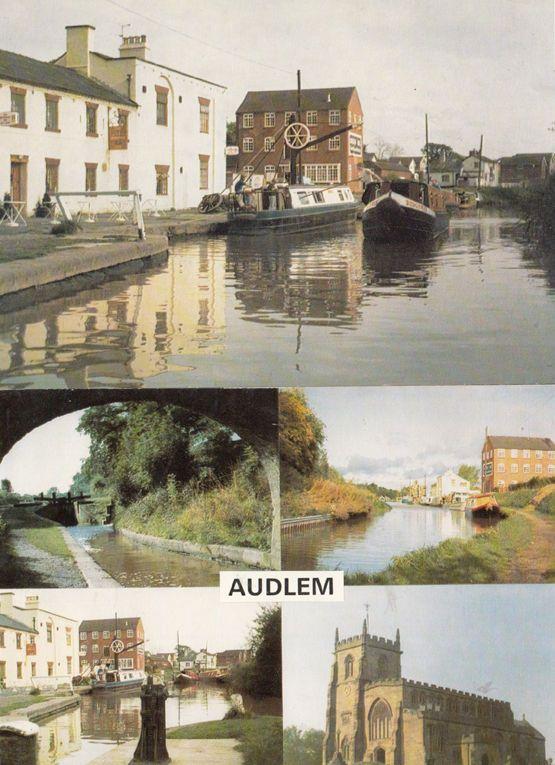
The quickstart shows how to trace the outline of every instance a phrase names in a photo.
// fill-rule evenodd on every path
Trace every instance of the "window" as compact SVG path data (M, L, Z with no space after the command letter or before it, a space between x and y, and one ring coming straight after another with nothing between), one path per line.
M58 191L59 181L59 168L60 160L46 158L45 162L46 166L45 179L45 191L49 194L55 193Z
M329 110L329 125L340 125L341 121L341 115L340 110Z
M103 638L105 639L109 639L110 637L110 633L108 630L104 630L102 634Z
M17 115L16 118L15 127L26 127L26 92L24 89L16 88L11 88L11 111Z
M265 152L269 152L273 151L275 144L274 138L272 137L266 137L264 140L264 148Z
M72 634L71 629L70 627L66 627L66 645L71 647L72 643Z
M276 170L275 165L265 165L264 169L264 173L266 177L271 179L274 177L275 173Z
M134 630L132 629L127 629L127 633L126 631L127 637L134 637Z
M548 473L551 474L555 473L555 465L553 464L549 464L548 467Z
M22 662L17 662L17 666L16 664L17 670L17 679L22 679L23 675L22 668L23 667Z
M254 172L254 166L246 165L244 167L243 165L242 173L247 177Z
M45 130L57 132L59 131L59 97L46 95L45 98Z
M498 449L497 452L497 456L500 457L505 457L505 449Z
M119 185L119 191L125 191L129 190L129 165L124 165L120 164L118 167ZM103 637L105 636L103 632Z
M383 700L379 699L372 707L369 718L369 734L371 740L388 738L390 734L390 722L392 717L392 713L388 704Z
M6 662L4 661L0 661L0 680L5 680L6 676Z
M512 463L511 466L511 473L518 473L518 464L516 463Z
M125 657L126 658L123 657L119 659L119 667L122 669L133 669L134 667L134 663L133 658Z
M442 182L448 182L449 180L449 174L442 174Z
M340 164L308 164L303 166L303 174L309 178L314 183L335 183L340 182Z
M156 94L156 125L168 126L168 89L160 86L155 86Z
M518 456L518 449L511 449L511 457L513 458L517 458Z
M348 655L344 660L344 677L347 678L351 677L353 675L354 663L352 655Z
M537 474L541 474L542 472L542 465L538 463L539 464L535 464L535 473Z
M530 458L530 450L523 450L523 457L526 458Z
M504 463L499 463L498 465L497 472L502 473L506 472L505 471L505 467Z
M97 130L97 116L98 104L88 103L86 105L86 136L96 137L98 135Z
M47 662L47 674L50 678L51 677L54 675L54 663L50 661L51 662Z
M104 657L109 657L111 651L110 646L104 646L102 652Z
M505 482L504 480L500 480L498 483L499 488L502 489L505 487Z
M4 631L0 631L0 648L4 648L5 646L5 633Z
M31 677L36 677L36 662L32 662L31 665Z
M318 151L318 146L320 145L317 144L310 146L305 150L310 151ZM316 140L318 136L316 135L311 134L309 139L309 143Z
M243 128L252 128L254 124L254 114L252 113L246 113L244 114L243 115Z
M328 146L329 150L331 150L335 151L340 150L341 144L341 137L339 136L334 136L328 140Z
M243 138L243 152L246 153L252 153L254 150L254 138L250 137L247 137Z
M548 451L548 459L555 459L555 451Z
M307 111L306 118L308 127L309 126L314 126L318 124L318 112L316 111Z
M17 649L21 649L22 647L22 634L20 633L16 633L16 647Z
M210 100L203 98L199 98L199 105L200 127L200 133L209 133L210 117Z
M530 473L530 464L523 464L523 473Z
M80 639L82 640L86 640L87 638L87 632L80 632Z
M98 644L93 644L92 649L92 653L95 654L99 653L99 648Z
M284 117L284 124L287 125L296 120L296 112L292 111L286 111Z
M47 623L46 626L47 642L52 644L53 640L53 628L52 623Z
M543 452L540 450L536 450L536 457L537 459L541 459L543 456Z
M80 652L82 653L86 653L87 651L87 646L84 644L83 643L80 647Z
M209 165L210 157L206 155L199 155L199 188L202 190L209 190Z
M169 166L161 165L155 165L156 179L156 196L164 196L168 195L168 184ZM118 634L117 637L121 637Z
M273 112L266 112L264 115L264 127L269 128L275 127L275 113Z
M66 657L66 673L71 676L72 674L72 657Z
M96 191L97 187L97 163L85 163L85 169L86 173L85 182L85 190L88 192L92 192ZM98 632L93 632L92 638L97 640L98 636Z

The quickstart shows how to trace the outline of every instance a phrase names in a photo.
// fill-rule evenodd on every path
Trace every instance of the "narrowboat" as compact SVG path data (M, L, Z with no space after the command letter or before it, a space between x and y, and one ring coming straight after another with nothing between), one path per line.
M354 197L350 188L345 185L324 186L320 185L290 185L283 183L233 194L233 207L228 214L229 230L230 234L257 235L270 233L281 234L288 234L308 231L335 225L352 223L356 220L360 204Z
M92 692L99 692L122 691L140 688L146 680L146 674L141 670L100 667L96 669L91 681Z
M492 515L499 515L501 511L499 503L491 493L482 494L471 496L466 500L464 508L466 512L470 512L474 517L489 517Z
M449 216L445 204L444 195L440 189L423 182L412 180L385 180L378 182L374 181L366 184L363 196L364 207L362 218L364 236L369 239L382 242L395 241L421 241L435 238L448 230Z

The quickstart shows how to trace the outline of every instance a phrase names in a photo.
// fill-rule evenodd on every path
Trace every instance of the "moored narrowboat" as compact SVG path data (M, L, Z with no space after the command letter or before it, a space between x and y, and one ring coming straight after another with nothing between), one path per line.
M146 679L146 674L141 670L98 667L95 672L91 680L91 684L92 692L111 692L122 691L140 688Z

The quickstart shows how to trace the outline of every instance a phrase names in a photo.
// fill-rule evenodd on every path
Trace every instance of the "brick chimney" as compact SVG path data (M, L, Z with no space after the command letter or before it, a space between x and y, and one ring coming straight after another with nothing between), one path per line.
M122 43L119 48L120 58L138 58L144 60L146 59L149 49L147 45L147 39L146 35L140 35L138 36L133 36L123 37Z
M11 616L13 612L13 604L14 592L0 592L0 613L6 616Z
M27 596L26 599L25 605L27 609L37 609L39 606L39 596Z
M66 67L71 68L83 75L90 76L90 54L93 48L95 27L88 25L78 25L74 26L66 26Z

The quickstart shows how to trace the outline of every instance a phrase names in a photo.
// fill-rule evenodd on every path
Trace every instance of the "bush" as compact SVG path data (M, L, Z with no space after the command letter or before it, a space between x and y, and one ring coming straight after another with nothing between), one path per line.
M551 515L555 515L555 491L546 496L541 500L537 506L537 511L541 513Z
M495 493L495 497L501 507L508 508L523 508L530 504L536 492L536 488L522 488L513 490L502 492Z
M29 691L29 695L33 696L37 696L40 695L40 689L36 687L34 687Z
M284 765L321 765L324 736L324 732L312 729L307 731L302 731L295 727L289 727L284 729L284 742L283 761Z
M364 487L342 480L333 480L318 478L312 482L311 487L302 492L286 492L282 498L282 508L284 516L293 517L316 514L330 514L338 520L345 520L351 517L386 511L389 507L378 499L374 494Z
M58 236L75 234L76 232L82 228L76 221L73 220L69 221L65 221L57 223L52 226L51 233Z

